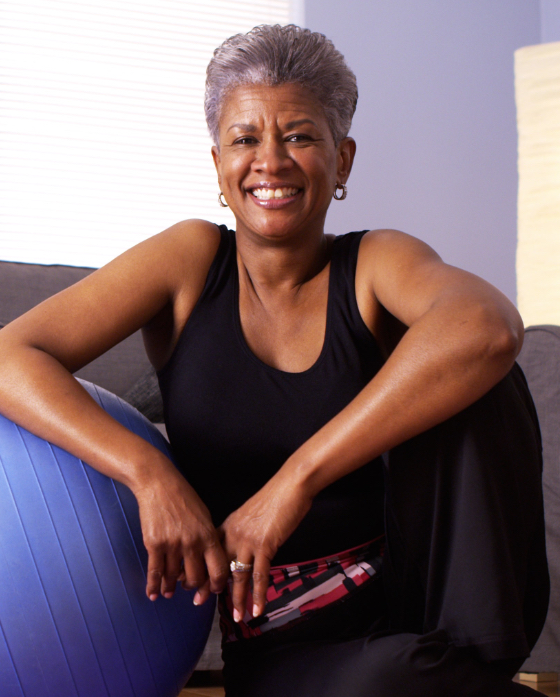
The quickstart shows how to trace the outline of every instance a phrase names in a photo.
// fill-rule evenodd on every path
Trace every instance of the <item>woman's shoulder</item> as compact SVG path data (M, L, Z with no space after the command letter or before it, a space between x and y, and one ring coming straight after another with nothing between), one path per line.
M441 259L431 247L417 238L399 230L386 228L369 230L361 237L356 270L356 296L363 319L387 353L390 353L404 332L410 315L409 306L413 297L416 301L425 294L426 280L434 275L444 265Z
M361 246L366 253L370 253L374 250L383 253L398 251L406 251L412 254L417 254L428 255L439 259L439 257L431 247L417 237L397 229L385 228L372 229L365 232Z
M361 239L358 257L358 277L364 282L377 283L382 282L389 277L401 277L419 269L443 265L441 258L428 244L413 236L399 230L387 229L373 229L366 232Z
M222 234L220 229L216 224L200 219L188 219L177 223L149 239L155 251L160 251L164 254L169 254L171 263L180 267L185 271L185 264L194 270L207 262L211 263L218 249Z
M178 300L192 297L200 293L206 276L219 247L222 234L218 226L205 220L192 219L179 222L139 243L125 252L90 277L93 284L98 276L97 284L117 279L121 282L127 280L143 291L146 299L167 296L173 303Z
M190 219L175 224L138 245L137 253L130 254L130 263L138 263L138 268L155 275L167 286L172 297L176 300L182 297L191 299L199 295L226 230L206 220Z

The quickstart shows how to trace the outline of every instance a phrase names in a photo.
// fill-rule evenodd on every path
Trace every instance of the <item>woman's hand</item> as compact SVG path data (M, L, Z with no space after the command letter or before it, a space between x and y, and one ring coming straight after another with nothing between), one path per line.
M198 589L194 599L195 604L202 604L207 600L211 592L218 593L224 589L228 576L227 559L207 508L186 480L170 464L163 472L152 478L150 482L134 492L138 502L144 543L148 552L147 586L146 591L150 600L156 600L160 593L166 598L172 598L178 580L185 589Z
M228 559L235 559L245 564L253 564L252 572L234 572L232 597L235 621L240 621L245 613L248 594L252 587L253 607L249 609L254 618L264 611L269 577L270 563L279 548L296 528L308 511L313 499L298 485L293 476L287 476L281 469L265 486L226 519L219 530L223 536L223 543Z

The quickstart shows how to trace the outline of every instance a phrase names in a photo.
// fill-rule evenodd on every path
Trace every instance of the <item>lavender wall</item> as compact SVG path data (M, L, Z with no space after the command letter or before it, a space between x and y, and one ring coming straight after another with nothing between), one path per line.
M547 43L560 41L560 0L540 0L541 20L541 43Z
M541 42L541 11L537 0L421 0L305 0L306 25L329 36L346 57L357 76L361 96L351 134L358 142L358 154L350 181L348 199L343 203L332 202L327 227L330 233L370 227L396 227L417 236L432 245L446 261L483 276L515 301L516 198L517 194L517 141L513 75L513 51L522 46Z

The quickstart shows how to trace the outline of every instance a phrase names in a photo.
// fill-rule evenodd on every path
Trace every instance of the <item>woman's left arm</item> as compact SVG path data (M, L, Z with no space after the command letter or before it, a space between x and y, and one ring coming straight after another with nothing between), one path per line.
M356 277L356 292L361 314L372 330L382 334L388 323L381 318L396 318L408 328L380 371L346 407L297 450L265 486L227 519L223 526L227 551L241 560L254 560L253 584L254 614L260 614L264 607L270 560L306 514L314 497L325 487L391 448L445 420L467 407L487 392L509 371L522 344L523 326L515 307L495 288L478 277L445 264L429 246L403 233L388 230L369 233L362 240ZM234 574L234 605L242 615L250 579L248 574Z

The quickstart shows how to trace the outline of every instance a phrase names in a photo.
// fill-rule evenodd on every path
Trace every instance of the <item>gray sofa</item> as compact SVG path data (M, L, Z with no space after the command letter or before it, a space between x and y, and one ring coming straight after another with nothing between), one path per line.
M75 374L75 375L107 389L128 401L164 431L162 424L163 419L161 401L156 376L145 354L141 333L137 332ZM82 279L95 269L52 265L27 264L0 261L0 328L47 298ZM221 666L220 634L216 620L209 641L196 670L219 670Z
M552 326L527 328L525 344L518 360L525 372L535 400L543 434L545 465L544 484L547 525L547 543L551 575L552 594L549 613L545 628L532 656L523 666L526 671L560 671L560 524L560 376L560 327ZM137 332L76 374L107 389L129 401L154 422L162 421L161 404L155 376L145 355L141 334ZM0 262L0 328L38 303L89 274L94 269ZM197 670L215 670L221 667L219 630L216 622L210 640Z
M525 342L518 360L526 375L535 403L539 418L543 442L544 467L543 478L547 550L551 583L551 592L548 615L543 631L530 657L521 670L529 672L560 672L560 327L551 325L527 327L525 334Z

